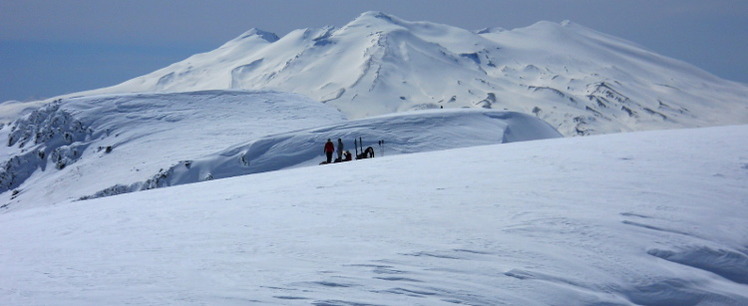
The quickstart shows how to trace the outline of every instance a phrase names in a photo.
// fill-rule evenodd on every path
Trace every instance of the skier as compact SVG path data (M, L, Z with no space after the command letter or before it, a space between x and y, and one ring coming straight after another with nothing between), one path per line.
M332 157L335 150L334 145L330 139L328 139L324 147L324 153L326 154L327 162L328 164L332 162Z
M342 140L339 138L337 142L337 161L341 161L343 160L342 156L344 151L344 146Z

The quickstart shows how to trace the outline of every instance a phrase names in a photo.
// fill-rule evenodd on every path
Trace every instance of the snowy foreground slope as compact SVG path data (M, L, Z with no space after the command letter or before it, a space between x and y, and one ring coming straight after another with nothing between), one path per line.
M377 155L411 153L546 138L560 137L559 133L548 124L532 116L517 113L486 110L439 110L408 113L349 121L335 108L294 94L274 92L203 91L179 93L109 95L64 99L41 108L0 129L0 140L7 144L0 147L0 214L10 210L53 204L64 200L107 195L295 167L317 165L323 158L322 147L327 138L342 138L350 151L355 153L353 138L362 139L365 147L374 146ZM376 146L379 140L385 140L385 146Z
M533 114L548 122L565 136L748 123L748 85L721 79L689 64L653 52L635 44L570 22L555 23L543 21L524 28L505 30L493 28L475 32L443 24L407 21L381 12L365 12L341 28L299 29L281 37L254 28L210 52L198 54L159 70L114 86L71 95L140 92L173 92L224 89L274 90L297 93L336 107L350 119L362 118L389 113L434 108L484 108Z
M748 125L532 141L385 157L349 163L284 170L10 212L0 216L0 303L4 305L157 304L202 305L286 304L317 305L744 305L748 304L748 148Z

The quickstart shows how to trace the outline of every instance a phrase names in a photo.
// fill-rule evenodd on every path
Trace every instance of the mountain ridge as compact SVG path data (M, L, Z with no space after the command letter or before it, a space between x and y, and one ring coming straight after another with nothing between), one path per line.
M368 147L376 148L376 156L405 154L518 141L562 137L557 131L545 122L527 114L492 110L468 109L439 110L391 114L357 120L348 120L334 107L295 94L267 91L238 91L213 90L197 92L116 94L60 99L0 128L0 139L5 139L6 146L0 146L0 213L56 203L69 199L83 199L257 173L318 165L325 158L321 148L327 139L341 138L350 152L354 153L354 138L361 143L358 150ZM381 140L386 144L376 145Z
M267 91L254 92L215 90L183 93L161 93L115 94L62 99L46 105L0 129L0 137L6 143L0 149L0 212L20 208L54 204L69 198L77 198L115 184L144 180L179 161L198 158L240 142L263 137L267 135L344 121L342 115L335 109L299 95Z

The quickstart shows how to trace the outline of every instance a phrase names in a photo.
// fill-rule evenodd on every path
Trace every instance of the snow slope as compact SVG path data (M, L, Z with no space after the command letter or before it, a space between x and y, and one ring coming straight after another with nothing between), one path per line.
M379 12L366 12L341 28L299 29L279 38L273 34L254 29L210 52L195 55L167 67L112 87L79 93L83 95L106 93L149 92L175 92L214 89L269 89L298 93L334 106L351 119L404 111L435 108L488 108L533 114L548 122L566 136L642 130L748 123L748 88L743 84L723 80L693 66L655 53L635 44L570 22L554 23L542 21L528 27L512 30L488 29L474 32L446 25L424 22L412 22Z
M159 304L198 305L294 304L337 305L748 305L748 145L748 125L532 141L385 157L349 163L276 171L45 207L13 211L0 215L0 297L2 305Z
M440 111L407 113L344 122L331 125L267 136L220 151L195 160L184 160L144 181L126 185L119 184L103 190L85 198L105 196L122 193L176 185L296 167L317 165L325 159L321 148L327 139L341 139L354 158L368 148L373 148L375 155L392 155L432 151L463 147L561 137L559 133L548 124L533 117L519 113L479 110L438 110Z
M52 204L65 200L127 192L295 167L317 165L323 158L322 147L327 138L343 138L350 151L355 152L352 139L363 139L364 147L374 146L379 156L385 148L388 155L547 138L560 137L559 133L546 123L534 117L517 113L482 110L441 110L401 114L348 122L335 108L292 94L272 92L204 91L187 93L110 95L67 99L50 104L7 126L0 130L0 139L7 139L7 145L0 148L0 211ZM384 148L377 145L379 140L385 140Z
M47 205L71 198L81 197L119 183L128 183L145 179L181 160L191 159L222 150L231 145L262 137L268 134L294 130L344 121L343 116L333 108L294 94L271 92L203 91L171 94L137 94L109 95L66 99L52 103L0 129L0 137L6 145L0 146L0 204L4 209Z

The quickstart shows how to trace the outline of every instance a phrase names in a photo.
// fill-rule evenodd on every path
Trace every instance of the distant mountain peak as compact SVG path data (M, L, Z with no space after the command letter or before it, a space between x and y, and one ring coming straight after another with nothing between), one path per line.
M362 26L368 28L374 28L382 30L386 30L389 28L409 28L412 23L393 15L378 11L369 11L363 13L342 28L354 28L358 26Z
M262 39L268 42L272 43L279 40L279 38L276 34L259 29L255 28L252 28L244 33L235 39L238 40L242 40L253 37L257 37Z
M376 19L380 19L389 22L393 23L397 23L398 20L399 22L399 18L395 17L392 15L379 11L368 11L366 12L365 12L360 15L354 20L365 20L373 18Z
M507 30L501 27L488 27L475 31L476 34L499 33L500 32L508 31Z
M168 92L222 89L287 91L297 93L336 107L350 119L414 110L448 108L486 108L530 113L548 122L565 135L583 135L652 129L704 126L748 122L748 113L733 110L748 110L748 88L721 79L691 65L655 53L631 42L567 21L557 22L541 21L527 27L509 30L489 28L475 32L448 25L423 21L410 22L380 11L369 11L362 14L341 28L326 27L295 30L280 38L269 32L252 29L219 49L199 55L113 87L78 94L137 92Z

